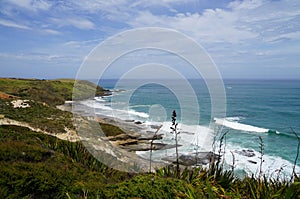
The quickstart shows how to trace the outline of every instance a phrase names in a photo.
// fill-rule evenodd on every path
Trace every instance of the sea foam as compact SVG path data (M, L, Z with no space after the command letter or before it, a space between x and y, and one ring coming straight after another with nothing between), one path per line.
M86 101L81 101L81 105L82 104L89 107L97 109L109 110L112 111L112 108L108 106L104 105L106 104L98 103L101 101L97 100L96 101L94 100L84 100Z
M121 109L116 109L111 107L107 104L105 100L101 99L99 100L98 98L94 100L86 100L81 102L81 104L95 109L99 109L95 111L98 114L117 117L120 119L126 119L130 118L132 119L136 119L144 118L144 119L149 117L149 114L143 112L139 112L132 109L125 110Z
M250 125L244 124L234 121L235 120L230 121L227 119L214 118L214 120L216 124L220 125L233 129L243 131L250 132L265 133L269 132L269 129L258 127Z
M225 154L221 154L225 161L225 163L231 167L233 164L233 158L232 153L234 156L234 162L235 170L241 170L245 171L249 175L253 174L258 177L259 175L260 166L261 158L260 160L261 154L257 151L251 148L250 150L253 151L254 156L250 157L247 157L237 152L244 150L248 150L239 146L227 143ZM280 179L287 179L291 176L293 169L293 164L287 160L280 157L264 154L263 156L262 173L268 178L275 178L280 177ZM300 171L300 167L296 165L295 169L299 172ZM281 173L278 172L282 169Z

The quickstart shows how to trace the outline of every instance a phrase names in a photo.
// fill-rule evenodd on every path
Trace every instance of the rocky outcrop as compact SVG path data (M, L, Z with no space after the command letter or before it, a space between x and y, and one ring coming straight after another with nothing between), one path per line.
M200 152L196 154L185 155L183 154L179 156L178 160L180 165L189 166L200 165L204 165L208 164L211 160L213 157L215 160L220 158L218 155L211 152ZM176 163L176 157L174 156L169 156L161 159L172 163Z
M153 136L153 132L148 134L143 134L128 132L129 133L120 134L115 136L111 136L104 138L111 142L111 143L120 147L121 148L131 152L134 151L147 151L151 150L151 140L161 140L162 138L162 134L159 134L154 137ZM152 143L152 150L157 150L174 148L176 146L162 143Z
M249 160L247 161L253 164L257 164L257 162L252 160Z
M243 156L250 157L254 157L255 155L254 151L250 149L244 149L240 151L236 150L235 149L235 153L236 153Z
M124 146L131 145L135 144L134 145L138 144L138 140L136 139L127 139L123 140L118 140L111 142L112 144Z
M175 148L175 145L160 143L153 143L151 146L150 142L136 142L138 143L130 144L129 144L121 146L121 148L126 149L126 150L131 152L136 151L147 151L154 150L152 151L159 150L164 150L168 149ZM181 146L180 144L179 146Z

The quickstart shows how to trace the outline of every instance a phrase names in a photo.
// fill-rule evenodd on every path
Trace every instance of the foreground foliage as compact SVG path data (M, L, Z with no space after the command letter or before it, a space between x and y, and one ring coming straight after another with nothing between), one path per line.
M0 192L1 198L18 198L22 197L35 198L65 198L67 193L70 196L77 197L81 195L88 189L91 196L95 196L100 192L104 192L102 190L107 183L116 183L128 178L128 174L116 171L108 168L99 162L91 156L82 144L60 140L54 137L30 131L26 128L15 126L0 126Z
M209 170L198 168L182 170L179 175L174 167L167 167L157 170L156 174L129 174L110 169L92 157L83 145L79 143L73 143L60 140L54 137L30 131L26 128L14 126L0 126L0 195L4 198L21 198L92 198L299 198L300 192L300 180L296 177L295 182L291 183L283 181L279 181L263 179L257 179L252 176L244 179L238 179L234 177L230 171L224 171L220 168L214 167Z

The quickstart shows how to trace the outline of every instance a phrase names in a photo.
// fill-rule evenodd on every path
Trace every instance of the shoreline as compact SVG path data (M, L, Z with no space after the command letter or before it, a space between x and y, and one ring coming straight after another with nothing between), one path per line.
M141 153L151 151L151 140L155 141L152 146L152 150L155 151L171 149L175 149L176 145L174 144L168 144L163 142L163 134L159 134L160 126L158 125L153 125L147 126L142 122L134 120L124 120L117 118L93 113L94 109L82 104L78 101L73 102L67 101L64 105L56 106L61 110L68 111L76 115L87 118L88 122L94 122L112 125L120 128L124 131L126 135L97 138L99 143L94 142L91 146L98 150L107 151L104 147L105 146L113 150L121 151L125 157L131 156L132 159L136 160L144 166L142 167L148 167L150 159L141 156ZM219 158L219 156L210 151L200 151L197 157L194 153L188 154L179 154L179 161L181 166L192 166L207 165L211 160L211 158ZM163 167L167 164L175 164L174 154L169 154L169 155L162 157L159 160L152 158L153 168ZM128 158L120 158L120 160L127 162ZM156 138L152 139L155 132L158 133ZM115 154L111 152L107 152L114 156ZM178 147L183 146L179 144Z
M65 104L57 106L58 109L70 112L78 119L77 117L82 118L86 118L85 120L79 119L87 129L83 129L84 133L83 134L81 129L77 130L80 139L93 156L100 161L106 163L108 159L113 159L113 162L108 163L107 166L120 170L136 173L137 172L149 172L149 159L139 156L135 151L140 149L141 151L149 149L146 148L150 146L150 141L153 136L146 136L141 133L145 128L138 124L135 124L131 122L99 114L92 114L92 108L80 104L80 101L68 101ZM121 128L125 134L114 136L106 136L102 134L98 135L97 131L99 131L99 123L108 124ZM165 162L152 160L152 166L151 171L154 172L156 168L160 168L164 166ZM131 150L136 146L137 142L141 144L135 150ZM75 102L77 104L76 109L72 109ZM130 146L129 148L125 146Z

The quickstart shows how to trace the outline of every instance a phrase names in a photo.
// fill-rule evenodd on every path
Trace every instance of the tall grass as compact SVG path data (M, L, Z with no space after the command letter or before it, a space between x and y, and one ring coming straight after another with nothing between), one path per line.
M290 181L291 183L294 179L295 178L297 177L296 171L296 167L299 155L300 147L300 138L296 132L292 129L293 134L296 136L298 142L297 147L297 151L293 166L292 176L291 177Z

